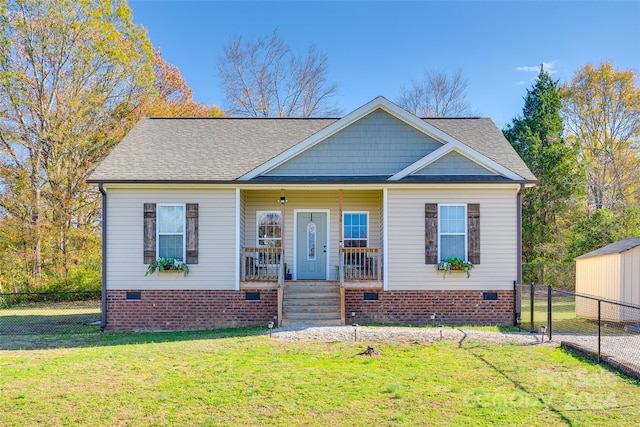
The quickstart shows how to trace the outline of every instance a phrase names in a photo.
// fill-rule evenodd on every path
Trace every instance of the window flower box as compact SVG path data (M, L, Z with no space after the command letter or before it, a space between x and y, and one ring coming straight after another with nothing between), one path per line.
M436 269L439 271L443 271L443 280L447 273L451 273L453 271L463 271L467 274L467 278L471 277L470 276L470 271L473 267L473 264L460 258L451 257L444 260L437 264Z
M178 259L172 258L159 258L149 265L144 276L156 273L165 272L182 272L185 277L189 274L189 268L187 264L182 261Z

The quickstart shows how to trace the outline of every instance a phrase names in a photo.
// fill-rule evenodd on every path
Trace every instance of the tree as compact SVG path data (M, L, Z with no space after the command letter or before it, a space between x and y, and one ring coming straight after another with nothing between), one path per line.
M636 73L630 70L624 71L617 71L610 62L606 62L597 67L588 64L576 73L570 83L563 86L564 107L563 111L572 137L576 139L580 146L580 158L586 169L588 204L594 209L607 208L617 213L640 200L640 159L638 155L640 147L640 90L638 86Z
M24 256L11 261L22 264L28 284L39 286L44 270L51 277L69 272L69 268L80 266L82 259L100 252L95 228L101 219L96 194L87 187L86 178L96 165L122 137L137 119L142 100L150 91L153 77L151 66L152 49L144 29L133 24L131 11L123 0L16 0L4 5L0 18L0 163L2 223L3 245Z
M471 114L466 97L466 90L468 86L468 82L459 71L450 76L440 71L426 70L422 81L413 80L410 87L402 87L400 96L397 102L399 106L420 117L459 117Z
M212 106L208 107L193 101L193 91L188 86L177 67L167 63L162 57L159 48L154 52L153 65L155 93L150 96L144 108L144 115L149 116L174 117L202 117L223 116L224 114L218 107Z
M611 211L603 208L597 210L590 215L576 222L571 231L571 236L568 257L571 259L602 247L619 240L640 235L640 206L631 206L619 214L615 214Z
M333 100L337 95L337 84L327 82L328 62L326 54L316 50L314 45L309 46L304 54L296 54L280 37L276 29L269 37L261 37L256 40L245 41L237 35L224 47L222 55L218 57L218 65L222 89L226 96L226 110L233 115L252 117L304 117L336 115L340 113Z
M542 68L533 87L527 90L522 116L513 119L503 132L512 145L538 179L538 185L526 191L523 197L523 224L522 228L523 244L523 259L525 263L543 262L548 264L564 258L566 252L563 241L560 237L566 232L567 227L564 221L579 202L578 198L583 187L580 172L577 166L577 147L567 144L563 139L563 122L560 113L562 105L557 81L553 81L548 73Z

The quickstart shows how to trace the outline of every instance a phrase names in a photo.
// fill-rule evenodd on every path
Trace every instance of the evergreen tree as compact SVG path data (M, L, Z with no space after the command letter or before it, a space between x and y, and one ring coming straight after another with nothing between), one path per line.
M549 74L542 68L532 88L527 90L522 116L513 119L503 132L505 136L520 155L539 181L536 187L527 190L523 196L523 263L533 263L554 264L565 258L566 246L561 238L567 227L563 224L578 204L577 197L583 190L582 180L577 160L577 147L567 144L563 138L563 122L560 113L562 106L558 82L551 79Z

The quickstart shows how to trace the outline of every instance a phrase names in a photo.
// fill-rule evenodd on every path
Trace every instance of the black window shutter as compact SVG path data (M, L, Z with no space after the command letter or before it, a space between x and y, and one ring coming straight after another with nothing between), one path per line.
M468 204L467 209L468 246L468 252L467 257L469 262L473 264L480 264L480 204Z
M434 203L427 203L425 206L425 264L437 264L438 246L438 205Z
M144 215L143 219L144 223L143 244L143 252L144 264L152 264L156 259L156 203L144 203Z
M185 262L188 264L198 264L198 204L194 203L188 203L186 206L186 258Z

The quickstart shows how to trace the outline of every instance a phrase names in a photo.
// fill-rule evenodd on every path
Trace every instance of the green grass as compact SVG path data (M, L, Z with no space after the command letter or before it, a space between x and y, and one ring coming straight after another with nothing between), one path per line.
M545 425L615 426L634 425L640 416L639 384L552 346L524 346L447 342L424 345L416 343L289 342L269 338L261 328L187 333L82 335L61 337L49 337L49 341L23 341L17 345L30 349L19 350L9 338L0 336L0 391L1 425L194 425L207 426L230 425L246 426L261 425L347 425L351 426L392 425ZM359 356L369 343L382 352L378 357ZM51 348L57 343L67 348Z
M576 316L575 300L573 297L567 298L562 298L554 297L552 304L552 325L554 333L584 333L597 334L597 321L593 319L580 318ZM547 325L548 321L547 316L547 301L537 298L534 304L534 325L537 331L541 325ZM601 333L609 335L627 335L624 327L603 320ZM523 300L522 307L522 318L523 322L521 328L528 331L530 327L530 299Z
M101 316L100 300L88 300L86 301L56 302L28 302L6 308L0 308L0 334L12 334L16 335L29 334L81 333L96 333L101 326L91 323L100 320Z

